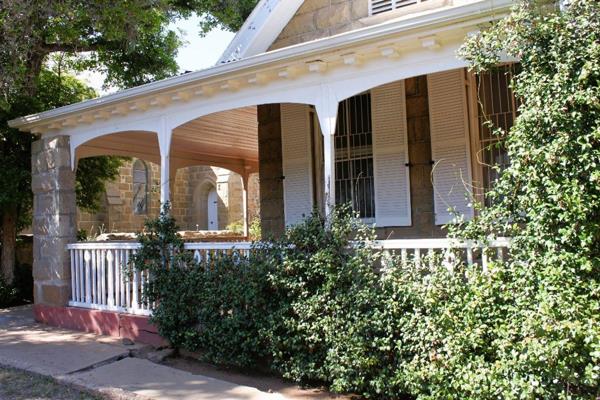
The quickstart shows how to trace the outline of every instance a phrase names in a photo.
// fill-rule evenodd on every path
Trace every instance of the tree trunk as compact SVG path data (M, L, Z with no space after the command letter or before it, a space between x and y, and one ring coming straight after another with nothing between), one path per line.
M15 262L16 258L15 254L16 246L16 239L17 231L16 216L17 214L16 207L10 206L5 209L2 216L2 245L1 264L2 274L5 280L8 284L12 284L14 280Z

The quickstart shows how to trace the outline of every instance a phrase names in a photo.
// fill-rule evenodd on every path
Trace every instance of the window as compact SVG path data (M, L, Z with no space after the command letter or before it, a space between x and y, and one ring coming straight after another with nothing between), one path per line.
M479 138L481 146L481 152L478 159L482 166L483 189L486 193L491 189L503 170L509 165L509 159L504 143L504 137L496 135L488 125L487 121L491 122L493 126L502 128L504 132L508 132L512 126L517 113L517 102L510 86L515 65L507 65L488 72L482 73L477 76L477 82L480 105L479 110ZM486 197L486 205L491 205Z
M335 136L335 195L337 204L350 203L363 219L374 219L375 215L374 181L371 110L371 100L370 93L366 93L355 96L340 103Z
M133 165L133 208L134 214L139 215L147 214L148 210L149 196L149 190L148 186L149 176L147 164L140 160L136 160Z
M370 11L370 15L375 15L383 13L389 11L420 3L427 0L369 0Z

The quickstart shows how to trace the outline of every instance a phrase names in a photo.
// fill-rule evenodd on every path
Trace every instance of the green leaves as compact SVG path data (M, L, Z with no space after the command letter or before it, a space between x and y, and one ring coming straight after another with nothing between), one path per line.
M77 206L85 210L93 212L98 211L101 205L102 196L106 191L106 182L116 179L119 176L120 168L123 164L124 159L122 157L104 156L99 157L93 157L81 159L78 163L76 175L76 194Z
M470 233L508 234L514 237L510 261L505 268L504 278L515 279L519 284L511 287L512 299L506 318L513 321L510 331L493 329L491 333L503 344L494 365L499 368L490 384L519 387L520 398L596 398L600 393L598 375L591 373L598 362L592 355L592 343L600 343L600 299L598 292L600 269L600 187L597 183L597 173L600 162L600 115L598 107L600 96L598 33L600 29L600 3L592 0L571 1L563 12L535 1L521 1L507 18L466 43L461 52L474 71L491 68L503 48L520 59L520 70L512 84L521 104L518 117L506 140L511 165L503 174L491 196L495 199L494 206L483 210L476 220L454 233L460 236ZM499 229L498 220L515 222L507 233Z

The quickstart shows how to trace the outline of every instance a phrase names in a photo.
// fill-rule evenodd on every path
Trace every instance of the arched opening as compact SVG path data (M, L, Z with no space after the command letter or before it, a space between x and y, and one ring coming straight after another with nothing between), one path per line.
M160 155L158 138L155 132L136 130L115 132L98 136L86 141L76 141L74 157L76 161L75 168L79 168L81 160L101 156L112 156L123 157L118 176L105 184L105 200L101 209L95 212L87 213L78 212L77 229L89 240L107 237L123 239L132 239L136 237L132 234L143 230L145 220L159 216L160 206L159 197L156 193L160 183Z

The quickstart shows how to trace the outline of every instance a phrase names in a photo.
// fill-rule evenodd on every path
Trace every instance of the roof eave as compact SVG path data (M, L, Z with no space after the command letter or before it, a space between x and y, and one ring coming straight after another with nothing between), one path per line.
M218 79L233 73L256 69L266 65L291 61L296 58L309 56L313 54L339 49L363 42L367 42L389 35L420 28L432 28L437 25L455 23L468 18L474 19L494 13L494 19L501 18L513 3L513 0L483 0L478 2L446 9L412 18L389 22L343 33L337 35L271 51L246 58L241 60L219 65L214 67L161 80L121 91L116 93L43 112L14 119L8 122L10 127L26 130L39 124L49 122L55 119L64 118L84 111L88 111L168 90L177 89L182 86L200 83L205 80Z

